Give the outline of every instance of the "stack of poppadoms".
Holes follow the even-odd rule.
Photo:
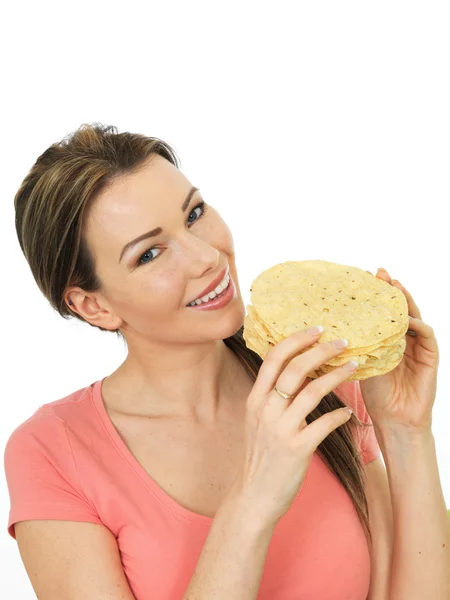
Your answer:
[[[322,325],[324,330],[317,343],[310,346],[303,351],[309,350],[318,344],[343,337],[349,340],[349,344],[345,351],[324,363],[321,367],[309,373],[308,377],[314,379],[353,359],[359,362],[358,370],[347,380],[361,380],[386,373],[394,369],[402,360],[406,346],[406,335],[409,325],[407,300],[401,290],[359,268],[321,260],[289,261],[274,266],[261,273],[251,284],[251,305],[247,305],[243,335],[246,345],[264,359],[270,348],[296,332],[317,325]]]

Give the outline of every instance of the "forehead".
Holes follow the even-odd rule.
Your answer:
[[[189,183],[185,176],[169,161],[158,155],[153,155],[150,160],[135,173],[125,175],[117,179],[103,191],[92,207],[97,216],[118,213],[123,216],[139,207],[150,207],[169,202],[173,199],[180,198],[184,190],[189,189]]]
[[[191,187],[190,183],[177,167],[159,155],[153,155],[147,164],[134,174],[124,176],[114,181],[93,203],[85,218],[85,232],[88,245],[97,257],[103,249],[110,251],[122,246],[130,240],[148,230],[158,226],[164,226],[173,211],[178,216],[182,202]]]

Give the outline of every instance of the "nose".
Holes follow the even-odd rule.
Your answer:
[[[191,267],[195,265],[197,273],[197,279],[206,276],[210,273],[217,273],[220,269],[221,262],[221,252],[208,242],[188,232],[181,245],[180,251],[186,262]]]

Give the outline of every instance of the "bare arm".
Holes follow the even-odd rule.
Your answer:
[[[123,570],[116,538],[105,526],[91,523],[56,520],[27,520],[15,524],[16,537],[23,562],[37,597],[43,600],[107,600],[130,600],[134,598]],[[256,600],[262,575],[265,559],[273,528],[258,525],[253,510],[246,509],[237,497],[228,496],[217,512],[188,588],[182,600]]]
[[[433,432],[422,435],[410,436],[398,434],[377,427],[376,432],[386,463],[392,501],[394,521],[394,550],[391,569],[391,582],[390,599],[395,600],[412,600],[445,599],[450,598],[450,526],[440,480]]]
[[[256,518],[252,518],[252,511],[245,508],[237,496],[233,495],[228,497],[221,505],[214,519],[207,539],[204,545],[191,581],[184,595],[182,600],[231,600],[255,600],[257,597],[269,544],[274,530],[274,526],[261,525]]]
[[[324,396],[349,377],[356,367],[348,363],[308,384],[297,396],[291,395],[290,399],[282,398],[273,390],[275,383],[282,389],[299,389],[311,371],[342,351],[347,344],[325,343],[299,355],[298,350],[312,345],[321,331],[313,330],[297,332],[270,349],[259,371],[257,379],[247,400],[245,426],[245,458],[239,469],[234,483],[226,499],[217,512],[193,575],[183,600],[253,600],[257,598],[268,548],[276,525],[292,504],[304,480],[314,452],[325,437],[348,420],[350,415],[347,409],[338,409],[325,414],[310,424],[306,424],[306,417],[320,402]]]

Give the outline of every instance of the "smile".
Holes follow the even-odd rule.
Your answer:
[[[193,306],[201,304],[207,304],[211,300],[221,295],[225,292],[228,287],[230,280],[230,276],[227,274],[219,285],[215,289],[204,296],[195,300],[186,306]]]

